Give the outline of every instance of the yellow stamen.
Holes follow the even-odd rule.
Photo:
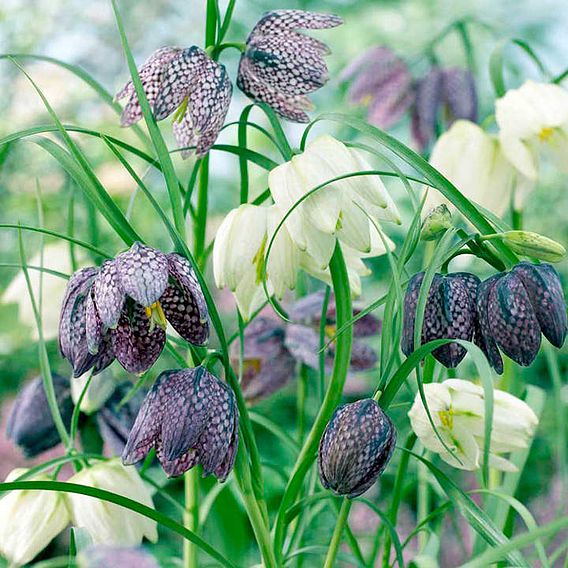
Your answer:
[[[544,127],[540,130],[539,137],[540,141],[545,142],[549,141],[553,134],[554,133],[554,129],[550,127]]]
[[[183,118],[186,112],[188,105],[188,97],[185,97],[181,104],[175,112],[173,116],[172,123],[176,122],[179,123]]]
[[[374,97],[370,94],[367,94],[361,98],[361,103],[366,106],[368,106],[371,102],[373,98]]]
[[[447,428],[451,430],[453,427],[453,416],[454,412],[451,408],[449,410],[443,411],[439,411],[438,414],[443,425]]]
[[[151,332],[156,324],[165,330],[167,326],[167,321],[159,300],[150,306],[145,308],[146,315],[150,321],[150,328]]]
[[[327,324],[325,327],[325,333],[328,338],[330,338],[334,336],[337,328],[336,329],[336,325],[332,324]]]

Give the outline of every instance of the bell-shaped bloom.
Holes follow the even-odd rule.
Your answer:
[[[227,286],[234,294],[240,311],[244,319],[248,320],[251,316],[267,299],[262,283],[263,272],[265,265],[265,257],[270,242],[281,219],[280,211],[274,206],[269,207],[244,204],[228,213],[217,232],[213,252],[213,268],[216,285],[220,288]],[[287,226],[283,225],[275,237],[266,268],[267,288],[270,294],[274,293],[278,298],[282,298],[286,290],[295,288],[299,263],[299,250],[290,237]]]
[[[167,322],[188,342],[201,346],[207,342],[209,334],[208,312],[204,296],[192,266],[186,259],[175,253],[167,254],[136,242],[129,250],[104,263],[100,268],[87,268],[76,272],[69,281],[61,312],[59,341],[62,355],[72,364],[76,378],[92,367],[97,375],[116,358],[127,371],[137,373],[145,372],[156,360],[164,347]]]
[[[25,457],[31,458],[57,445],[60,441],[60,437],[52,417],[41,377],[36,377],[21,390],[15,401],[8,418],[6,433],[8,438],[21,450]],[[64,424],[67,429],[70,425],[73,412],[73,402],[70,395],[69,380],[59,375],[53,374],[53,384],[58,407]]]
[[[372,166],[368,164],[358,150],[351,149],[331,136],[326,135],[318,138],[308,145],[303,153],[295,156],[291,160],[273,169],[269,175],[269,185],[273,199],[284,216],[303,198],[285,221],[292,238],[301,250],[306,252],[313,262],[313,268],[308,261],[304,263],[307,270],[323,270],[327,268],[335,246],[336,237],[347,247],[344,251],[348,257],[350,248],[359,256],[384,254],[386,250],[385,244],[377,236],[377,230],[371,221],[385,220],[400,223],[400,216],[397,208],[378,175],[358,175],[331,182],[335,178],[363,171],[373,171]],[[306,194],[319,186],[323,187],[306,198]],[[388,247],[393,243],[384,236]]]
[[[226,479],[233,466],[238,445],[238,411],[233,391],[224,383],[201,366],[193,369],[166,371],[161,374],[146,397],[133,427],[122,455],[123,463],[132,465],[143,459],[151,448],[155,448],[159,460],[167,476],[178,476],[200,463],[203,469],[203,476],[214,474],[221,482]]]
[[[467,198],[498,215],[505,213],[510,208],[517,173],[505,156],[497,139],[472,122],[465,120],[457,120],[437,141],[432,150],[429,162],[454,184]],[[441,203],[453,207],[437,190],[430,188],[422,211],[426,212]],[[515,199],[517,204],[522,195],[515,190]]]
[[[302,29],[324,29],[336,27],[342,23],[341,19],[334,15],[294,10],[276,10],[267,13],[254,27],[247,39],[245,51],[241,57],[236,85],[249,97],[256,102],[264,102],[282,117],[295,122],[308,122],[309,118],[305,111],[312,109],[312,104],[306,95],[315,91],[324,85],[328,79],[328,71],[323,56],[329,54],[329,48],[320,41],[298,32]]]
[[[396,441],[396,430],[392,422],[373,399],[365,399],[338,407],[326,428],[320,442],[318,456],[318,468],[322,485],[336,494],[354,498],[368,490],[376,481],[379,475],[383,472],[393,453]]]
[[[511,89],[501,98],[496,101],[496,121],[499,128],[499,136],[504,153],[513,165],[526,177],[534,181],[538,176],[540,156],[542,152],[549,154],[555,161],[556,165],[563,170],[567,169],[566,155],[568,154],[568,92],[557,85],[533,82],[529,80],[517,89]]]
[[[157,526],[155,521],[112,503],[76,493],[68,493],[72,521],[75,526],[85,528],[90,535],[94,544],[125,546],[138,546],[145,537],[152,542],[157,542]],[[113,492],[153,508],[151,494],[134,467],[125,467],[116,460],[97,463],[78,472],[70,478],[69,482]]]
[[[130,382],[126,382],[117,386],[113,393],[97,413],[96,418],[100,434],[107,449],[111,454],[121,456],[139,411],[143,403],[147,391],[144,389],[137,390],[133,395],[129,394],[133,386]],[[123,401],[128,396],[125,402]]]
[[[440,383],[424,384],[424,394],[432,419],[440,437],[439,439],[430,422],[420,395],[416,395],[415,401],[408,414],[413,430],[425,448],[438,454],[446,462],[454,467],[465,470],[478,470],[482,464],[485,445],[485,395],[482,387],[461,379],[450,379]],[[528,447],[538,424],[538,419],[530,407],[523,401],[504,391],[493,390],[493,419],[490,443],[489,466],[502,471],[516,471],[516,466],[501,455]]]
[[[159,568],[159,565],[152,555],[141,547],[125,547],[97,545],[99,546],[90,546],[80,551],[76,558],[78,568],[111,568],[115,567],[132,568]]]
[[[194,146],[197,156],[201,157],[206,154],[215,141],[223,125],[230,104],[232,93],[232,86],[224,66],[213,60],[200,48],[194,46],[186,49],[167,47],[157,50],[139,70],[140,77],[148,102],[154,113],[156,120],[162,120],[177,110],[173,125],[174,134],[179,147],[184,148],[182,156],[187,157]],[[128,101],[121,118],[121,126],[129,126],[142,119],[142,112],[132,80],[115,96],[117,100],[127,97]]]
[[[367,120],[371,124],[383,129],[388,129],[397,123],[412,106],[415,96],[413,79],[407,64],[391,50],[384,46],[375,46],[364,53],[353,61],[345,68],[340,77],[341,81],[352,81],[348,93],[349,101],[355,104],[363,104],[368,106]]]
[[[523,262],[514,267],[510,273],[494,275],[480,284],[478,293],[477,306],[484,349],[490,362],[497,372],[502,372],[503,367],[500,350],[520,365],[529,366],[537,356],[541,342],[541,332],[557,349],[563,346],[567,332],[566,301],[557,271],[549,264],[534,264]]]
[[[0,500],[0,554],[9,560],[11,566],[19,566],[27,564],[53,540],[69,523],[69,514],[66,506],[64,494],[51,491],[19,490],[6,493]],[[7,477],[5,482],[12,482],[25,473],[26,469],[15,469]],[[46,481],[50,479],[46,474],[33,477],[34,481]]]
[[[459,68],[445,68],[434,67],[417,82],[415,100],[412,116],[412,139],[420,150],[424,150],[430,143],[434,137],[436,125],[441,110],[444,110],[444,116],[446,124],[451,125],[455,120],[464,119],[475,122],[477,118],[477,97],[474,80],[470,72]]]
[[[285,346],[286,328],[277,321],[266,317],[258,316],[244,330],[243,372],[241,384],[243,395],[247,401],[253,404],[271,395],[284,387],[294,375],[296,370],[296,359]],[[231,361],[234,368],[238,369],[240,353],[240,346],[238,342],[234,342],[231,347]]]

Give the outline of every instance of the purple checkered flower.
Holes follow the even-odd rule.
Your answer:
[[[309,118],[305,111],[312,109],[312,104],[306,95],[320,89],[328,81],[328,69],[322,56],[329,55],[329,48],[322,42],[298,32],[301,29],[328,29],[342,24],[342,19],[335,15],[295,10],[275,10],[267,13],[255,26],[247,39],[245,51],[241,57],[238,73],[237,86],[254,101],[266,103],[282,117],[295,122],[308,122]]]
[[[178,476],[200,463],[203,469],[203,476],[214,474],[221,482],[226,479],[233,466],[238,445],[238,423],[239,415],[233,390],[203,367],[190,369],[166,371],[161,374],[146,397],[130,433],[122,458],[125,465],[130,465],[141,461],[153,447],[167,476]]]
[[[373,399],[366,399],[338,407],[326,428],[320,442],[318,456],[318,468],[322,485],[336,494],[354,498],[368,490],[376,481],[379,475],[383,472],[393,453],[396,441],[396,430],[390,419]]]
[[[215,141],[224,122],[229,107],[232,94],[232,86],[224,66],[214,61],[200,48],[194,46],[186,49],[167,47],[157,50],[139,70],[140,78],[150,106],[153,110],[156,120],[161,120],[175,112],[173,126],[174,135],[184,157],[190,156],[194,147],[197,156],[202,157],[207,153]],[[128,101],[121,117],[121,125],[129,126],[142,119],[142,111],[131,80],[116,96],[117,100],[128,97]]]
[[[439,274],[435,275],[429,290],[424,315],[421,337],[422,344],[438,339],[459,339],[471,341],[477,328],[477,318],[476,305],[479,281],[475,275],[463,272],[459,272],[443,276]],[[402,340],[402,349],[405,355],[409,356],[414,350],[414,339],[416,312],[420,291],[425,274],[421,272],[412,277],[408,285],[404,301],[404,310]],[[457,343],[450,343],[436,349],[432,353],[435,358],[446,367],[451,368],[455,367],[462,361],[466,354],[466,350]]]
[[[567,332],[566,302],[558,274],[550,264],[532,264],[528,262],[522,262],[514,267],[511,272],[496,274],[480,284],[477,303],[483,347],[491,364],[499,374],[504,370],[500,351],[522,366],[529,366],[537,356],[541,342],[541,332],[557,349],[563,346]]]
[[[209,336],[208,311],[203,293],[191,264],[183,257],[175,253],[167,254],[137,242],[129,250],[106,262],[99,268],[82,269],[73,275],[68,285],[61,312],[59,340],[61,353],[73,366],[75,376],[79,376],[92,367],[96,375],[116,358],[127,371],[137,373],[145,372],[157,359],[164,347],[167,322],[187,341],[196,345],[205,345]]]

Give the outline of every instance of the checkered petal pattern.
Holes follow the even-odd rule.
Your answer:
[[[416,86],[416,90],[415,103],[413,109],[411,131],[413,141],[421,151],[425,149],[433,139],[434,135],[437,117],[443,94],[443,74],[441,69],[433,67],[426,76],[419,80]]]
[[[477,122],[477,94],[474,79],[471,73],[467,70],[459,68],[448,68],[443,70],[442,82],[443,94],[443,101],[447,106],[450,117],[450,123],[458,119],[465,119],[473,122]]]

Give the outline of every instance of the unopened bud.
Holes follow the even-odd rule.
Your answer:
[[[452,225],[451,220],[451,212],[445,204],[441,204],[430,211],[424,220],[421,232],[421,240],[427,241],[436,240],[442,236]]]
[[[566,249],[559,243],[549,238],[534,232],[515,230],[502,233],[498,235],[513,251],[521,255],[536,258],[544,261],[556,263],[562,260],[566,254]]]

